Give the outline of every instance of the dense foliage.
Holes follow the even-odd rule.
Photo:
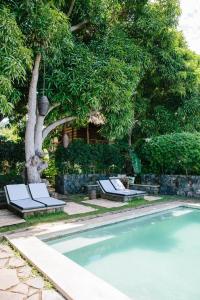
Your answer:
[[[179,0],[61,0],[57,1],[53,0],[0,0],[0,16],[2,21],[0,27],[0,100],[1,118],[9,115],[11,122],[19,125],[23,122],[26,112],[27,98],[33,64],[38,53],[42,55],[38,87],[38,97],[42,94],[45,85],[45,93],[55,107],[48,115],[45,121],[47,126],[61,118],[73,116],[77,127],[87,125],[89,116],[92,111],[99,112],[104,116],[105,123],[101,130],[102,134],[112,140],[126,138],[132,134],[134,144],[139,138],[148,138],[174,132],[197,132],[200,128],[200,57],[189,49],[182,34],[177,28],[180,9]],[[114,145],[85,145],[73,144],[64,152],[59,148],[56,160],[60,161],[59,154],[68,164],[65,171],[71,172],[77,164],[77,172],[87,172],[91,165],[95,165],[95,170],[110,170],[113,166],[118,170],[124,170],[123,156],[119,158],[121,148]],[[182,148],[177,155],[181,157],[180,164],[173,158],[177,156],[172,154],[169,164],[163,160],[168,161],[169,154],[162,154],[160,160],[152,165],[154,158],[160,155],[157,147],[153,156],[151,142],[145,144],[143,151],[143,163],[150,170],[160,173],[165,172],[189,172],[196,173],[198,168],[194,164],[196,150],[190,155],[193,159],[189,161],[189,154],[182,156]],[[164,145],[162,149],[172,148],[171,136],[157,137]],[[187,138],[184,146],[179,146],[189,149]],[[79,151],[78,156],[74,156],[75,151]],[[153,158],[152,163],[148,156]],[[63,172],[62,166],[58,169]],[[193,136],[185,134],[188,138]],[[86,155],[80,154],[80,150]]]
[[[27,87],[29,82],[30,67],[37,53],[42,52],[42,62],[38,89],[39,95],[43,88],[43,78],[46,77],[46,93],[52,104],[60,104],[48,117],[47,123],[64,116],[76,116],[76,122],[83,125],[87,123],[88,115],[91,111],[101,111],[106,118],[106,122],[102,129],[103,134],[112,138],[121,138],[129,133],[132,126],[134,139],[183,130],[194,131],[200,128],[199,118],[200,112],[199,98],[200,90],[200,57],[189,50],[182,34],[177,28],[180,9],[178,0],[130,0],[121,1],[117,0],[77,0],[73,1],[69,0],[53,1],[41,0],[25,1],[0,0],[0,11],[3,21],[1,27],[0,40],[2,44],[0,55],[2,63],[0,71],[1,87],[1,104],[2,114],[7,115],[14,106],[19,114],[24,113],[22,107],[26,105]],[[195,111],[195,118],[190,116]]]
[[[138,149],[138,154],[139,152],[144,167],[143,170],[144,173],[167,174],[174,174],[199,175],[200,171],[200,134],[184,133],[176,133],[174,134],[164,135],[162,136],[154,137],[145,141]]]
[[[58,173],[66,174],[69,173],[75,174],[100,173],[121,173],[125,172],[127,164],[128,156],[128,150],[127,145],[121,144],[87,144],[81,140],[77,140],[69,145],[67,149],[61,146],[57,149],[55,158],[56,166]]]

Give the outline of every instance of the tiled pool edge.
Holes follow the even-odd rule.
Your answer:
[[[90,299],[95,300],[109,300],[113,299],[118,300],[131,300],[128,297],[104,281],[89,272],[61,254],[44,243],[36,237],[28,237],[18,238],[10,236],[6,237],[14,247],[52,282],[57,290],[65,297],[69,300],[86,300]],[[116,218],[104,221],[85,225],[81,224],[77,227],[72,229],[46,234],[45,235],[39,234],[40,239],[45,239],[61,236],[67,234],[73,233],[120,222],[127,220],[150,215],[171,209],[181,207],[200,208],[200,204],[180,202],[173,202],[175,203],[162,204],[160,208],[152,207],[146,210],[145,209],[137,210],[124,214],[115,214]],[[70,277],[70,280],[65,279]]]
[[[10,239],[7,237],[8,240],[14,248],[18,250],[22,255],[24,257],[44,275],[67,300],[112,300],[130,300],[130,298],[116,289],[106,282],[91,273],[69,259],[44,243],[37,238],[33,237]]]

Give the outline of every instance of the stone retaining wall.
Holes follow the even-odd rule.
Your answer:
[[[89,184],[96,184],[97,179],[98,180],[107,179],[112,176],[116,176],[116,174],[111,174],[107,175],[103,174],[69,174],[67,175],[62,175],[56,176],[56,192],[63,194],[73,194],[86,192],[88,183]]]
[[[159,185],[160,185],[160,194],[177,195],[191,197],[200,197],[200,176],[196,176],[176,175],[163,175],[147,174],[142,176],[142,184]]]

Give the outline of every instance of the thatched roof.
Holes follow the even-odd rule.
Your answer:
[[[89,121],[89,122],[94,124],[95,125],[104,125],[105,123],[105,118],[102,113],[98,112],[93,112],[90,114]]]

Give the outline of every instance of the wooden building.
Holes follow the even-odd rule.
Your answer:
[[[108,140],[101,136],[99,132],[100,126],[96,125],[92,123],[89,123],[88,126],[83,128],[64,127],[63,132],[63,136],[67,135],[67,137],[69,141],[69,143],[72,141],[79,139],[83,139],[84,140],[89,144],[97,144],[102,143],[100,144],[107,143],[108,143]]]

